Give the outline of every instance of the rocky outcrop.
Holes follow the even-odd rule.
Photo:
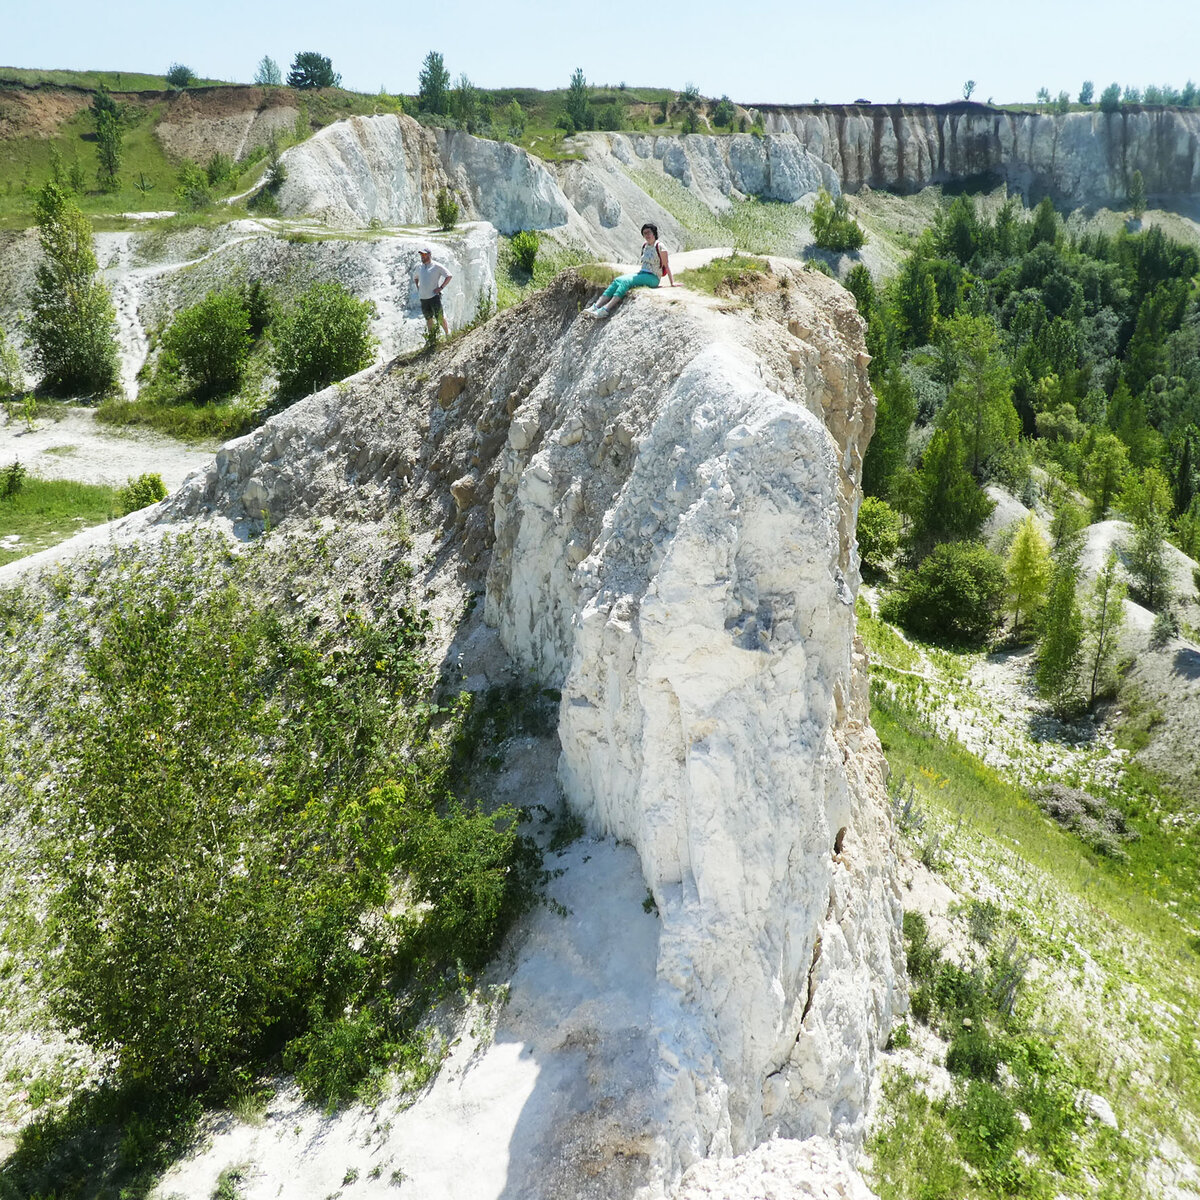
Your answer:
[[[874,421],[860,321],[850,298],[829,279],[775,262],[778,287],[755,303],[756,318],[696,295],[638,294],[609,323],[594,325],[576,315],[586,293],[571,279],[470,336],[432,374],[366,375],[339,394],[323,392],[221,450],[215,465],[160,507],[166,521],[217,512],[253,525],[265,512],[275,530],[302,516],[386,507],[389,495],[441,511],[461,542],[464,569],[486,579],[485,611],[519,670],[561,690],[559,779],[570,803],[593,830],[632,845],[660,918],[653,1002],[638,1035],[654,1048],[647,1104],[628,1136],[647,1146],[650,1176],[667,1186],[699,1159],[745,1152],[770,1139],[831,1138],[851,1154],[860,1142],[872,1066],[902,995],[903,964],[882,753],[867,721],[865,662],[853,631],[858,562],[853,539],[861,456]]]
[[[767,130],[795,135],[809,151],[831,167],[848,191],[867,186],[903,191],[985,175],[997,176],[1034,201],[1044,195],[1071,204],[1102,203],[1124,205],[1134,169],[1142,171],[1148,193],[1162,198],[1200,194],[1200,110],[1126,107],[1112,115],[1094,111],[1056,115],[1003,110],[964,102],[950,105],[870,105],[766,107],[760,110]]]

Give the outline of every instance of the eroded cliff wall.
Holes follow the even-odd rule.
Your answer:
[[[1200,195],[1200,110],[1127,107],[1111,115],[1095,111],[1057,115],[1001,110],[975,104],[938,105],[765,106],[761,111],[768,131],[794,134],[809,151],[831,167],[848,191],[865,185],[902,191],[989,174],[1000,177],[1034,201],[1046,194],[1060,202],[1124,204],[1133,170],[1142,171],[1148,193],[1163,198]]]

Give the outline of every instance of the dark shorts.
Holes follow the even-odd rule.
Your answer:
[[[433,317],[442,313],[442,299],[440,293],[428,299],[420,298],[420,303],[423,316],[428,319]]]

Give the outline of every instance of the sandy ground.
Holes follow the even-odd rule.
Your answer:
[[[55,413],[54,418],[37,417],[31,431],[18,419],[0,427],[0,466],[19,460],[34,476],[46,479],[69,479],[88,483],[123,484],[130,478],[150,471],[160,474],[169,491],[178,487],[188,475],[210,461],[216,445],[188,445],[149,430],[117,428],[97,423],[93,409],[70,406]]]

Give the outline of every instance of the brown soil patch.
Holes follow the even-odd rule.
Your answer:
[[[86,92],[34,90],[2,88],[0,92],[0,140],[32,136],[48,139],[58,134],[61,125],[90,104],[90,95]]]

